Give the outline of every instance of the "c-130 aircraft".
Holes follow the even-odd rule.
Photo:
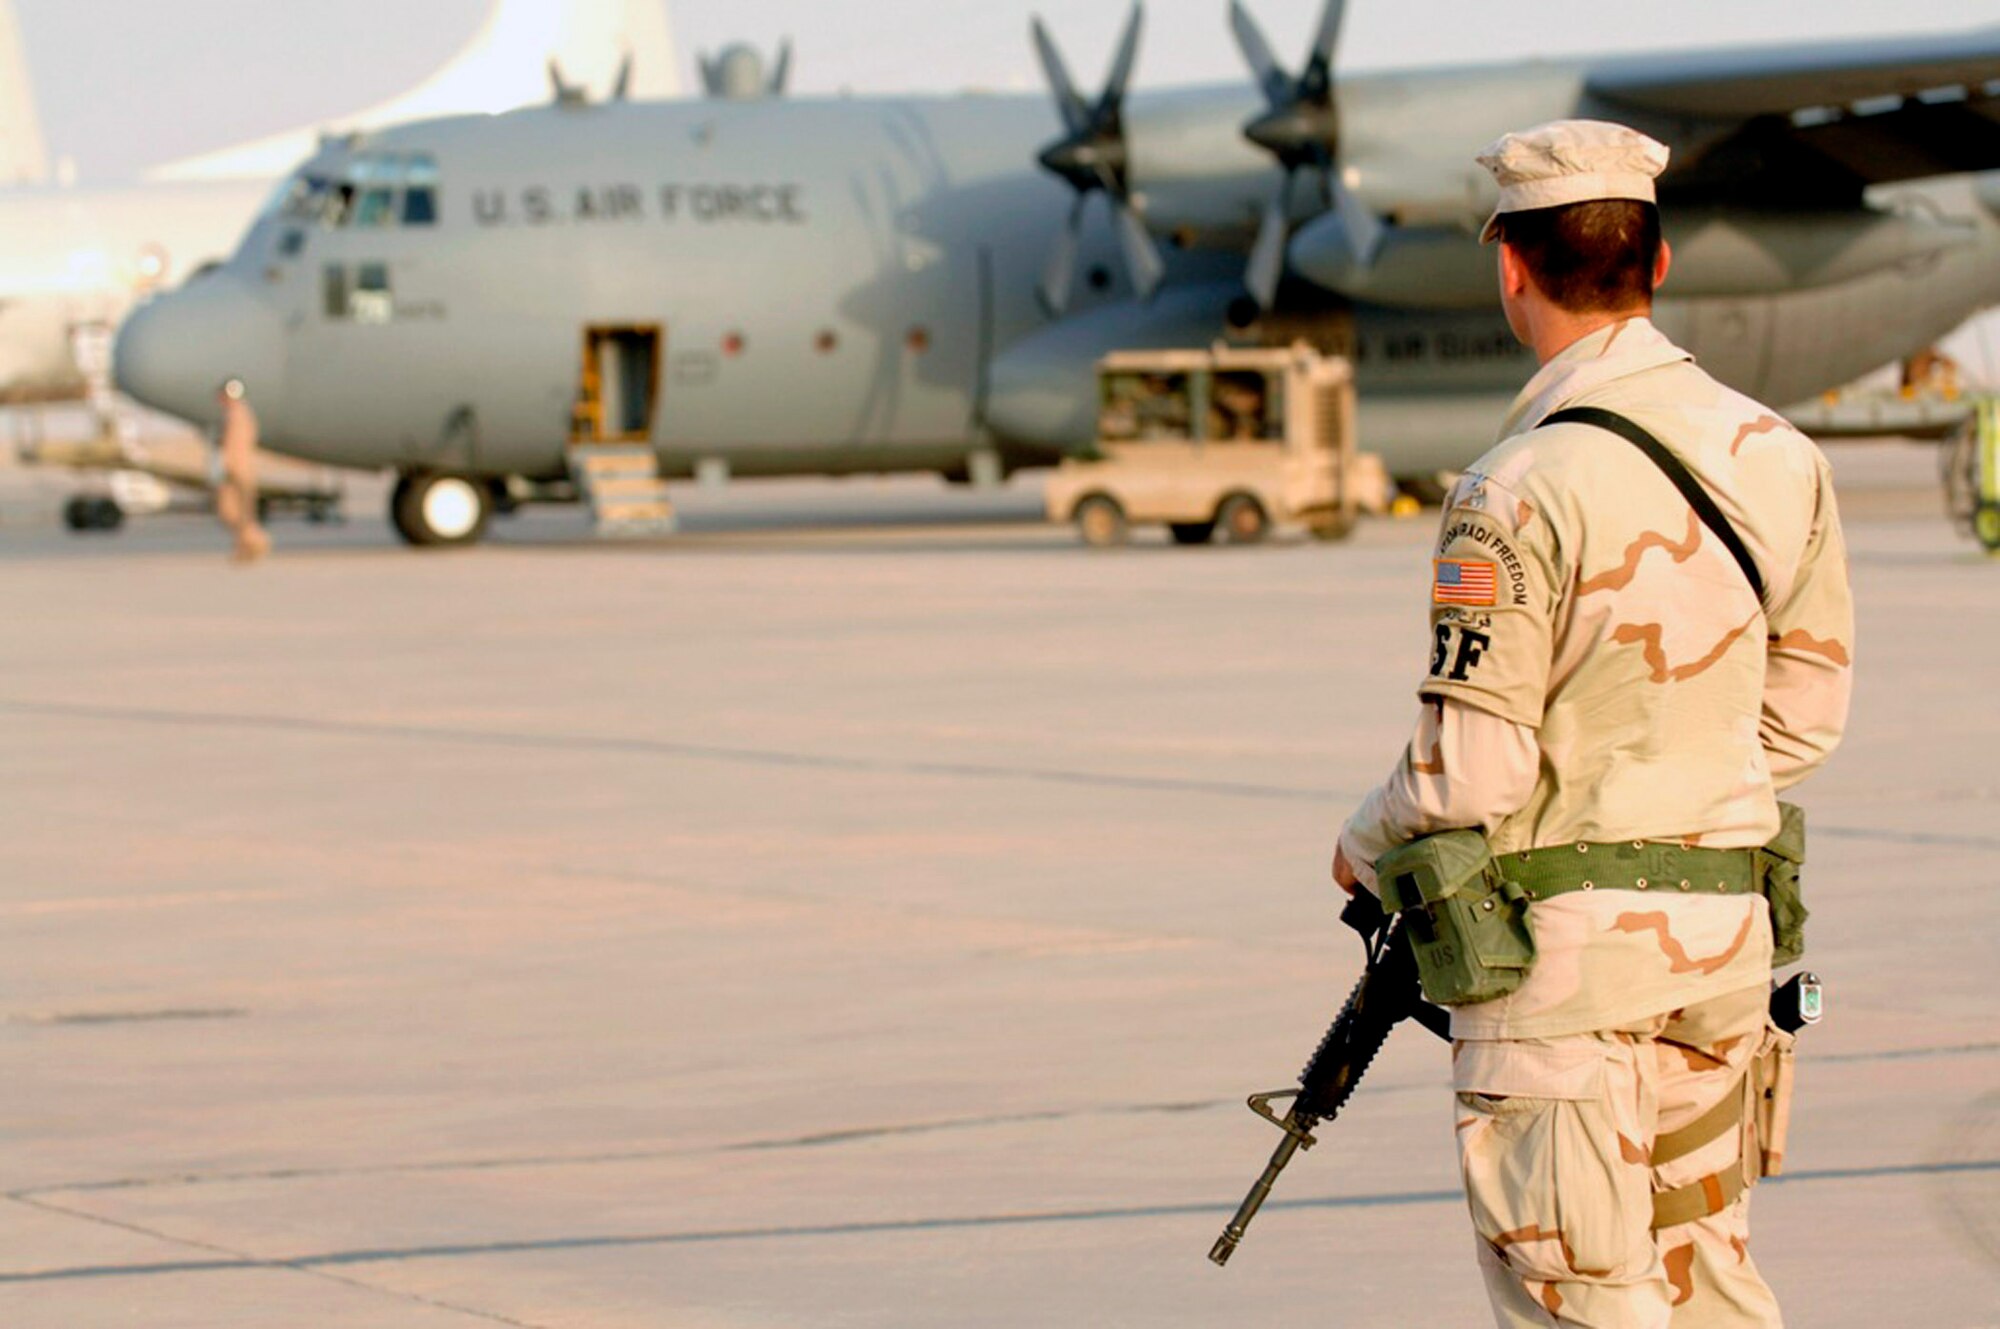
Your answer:
[[[1766,400],[1800,401],[1930,342],[2000,295],[2000,31],[1335,77],[1342,0],[1329,0],[1302,68],[1287,70],[1237,0],[1228,13],[1252,83],[1132,92],[1142,13],[1135,5],[1099,95],[1083,97],[1038,20],[1031,33],[1055,100],[1002,95],[554,105],[411,124],[330,144],[305,163],[227,263],[150,302],[127,323],[117,345],[117,382],[139,401],[202,422],[222,378],[245,381],[272,449],[327,463],[398,470],[391,519],[417,545],[475,541],[508,483],[557,481],[589,445],[626,440],[666,475],[931,471],[982,478],[1055,460],[1094,429],[1094,361],[1107,350],[1305,337],[1356,357],[1361,441],[1406,476],[1459,466],[1481,451],[1532,363],[1498,311],[1490,252],[1475,242],[1494,189],[1472,154],[1503,131],[1567,115],[1620,120],[1672,146],[1661,206],[1677,259],[1656,320],[1724,380]],[[1096,196],[1109,204],[1109,228],[1087,225]]]

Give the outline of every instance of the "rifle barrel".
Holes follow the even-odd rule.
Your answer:
[[[1244,1236],[1248,1226],[1270,1193],[1277,1178],[1302,1146],[1311,1143],[1311,1128],[1317,1124],[1316,1119],[1293,1112],[1288,1113],[1283,1123],[1284,1135],[1264,1169],[1211,1249],[1209,1257],[1217,1266],[1225,1265]]]

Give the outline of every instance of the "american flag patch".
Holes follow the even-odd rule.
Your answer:
[[[1439,559],[1434,561],[1435,570],[1433,596],[1433,603],[1472,606],[1494,606],[1497,598],[1497,567],[1493,562],[1477,560]]]

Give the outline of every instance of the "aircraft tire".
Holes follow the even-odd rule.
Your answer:
[[[1227,496],[1218,506],[1216,520],[1219,533],[1226,542],[1232,544],[1256,544],[1264,541],[1270,532],[1270,518],[1262,505],[1253,495],[1238,493]]]
[[[389,506],[392,525],[406,542],[415,547],[461,546],[476,543],[484,534],[494,508],[489,487],[475,478],[450,473],[416,472],[402,474],[392,492]]]
[[[1097,493],[1088,495],[1078,501],[1072,515],[1079,534],[1085,544],[1094,548],[1108,548],[1124,544],[1129,536],[1128,520],[1122,506],[1108,494]]]
[[[1214,520],[1196,522],[1183,522],[1169,523],[1169,533],[1174,543],[1186,546],[1195,546],[1209,543],[1215,534],[1216,524]]]
[[[64,505],[63,518],[66,527],[73,532],[84,533],[99,531],[112,532],[122,526],[125,514],[115,501],[108,497],[89,495],[75,495]]]

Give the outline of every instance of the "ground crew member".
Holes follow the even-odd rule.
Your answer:
[[[1512,329],[1542,363],[1509,412],[1497,445],[1463,474],[1448,498],[1434,560],[1429,660],[1414,737],[1400,763],[1345,824],[1333,866],[1342,886],[1374,885],[1373,863],[1390,848],[1448,828],[1479,828],[1508,878],[1525,883],[1537,961],[1511,993],[1453,1011],[1457,1139],[1482,1270],[1501,1326],[1771,1326],[1780,1312],[1748,1253],[1747,1185],[1781,1149],[1790,1037],[1766,1026],[1774,928],[1752,855],[1781,829],[1776,794],[1818,767],[1841,736],[1848,704],[1853,618],[1829,467],[1814,445],[1773,412],[1711,379],[1650,322],[1653,290],[1669,269],[1653,191],[1668,149],[1623,125],[1566,120],[1502,137],[1479,158],[1500,183],[1500,202],[1481,239],[1496,242],[1503,302]],[[1593,421],[1544,423],[1560,409],[1611,410],[1657,438],[1714,503],[1744,552],[1741,560],[1642,446]],[[1758,1134],[1751,1094],[1768,1079],[1779,1089]]]
[[[222,416],[218,455],[220,474],[214,491],[217,516],[234,537],[233,560],[240,563],[254,563],[269,551],[271,540],[258,519],[258,489],[256,471],[258,425],[241,380],[229,379],[219,387],[217,397]]]

